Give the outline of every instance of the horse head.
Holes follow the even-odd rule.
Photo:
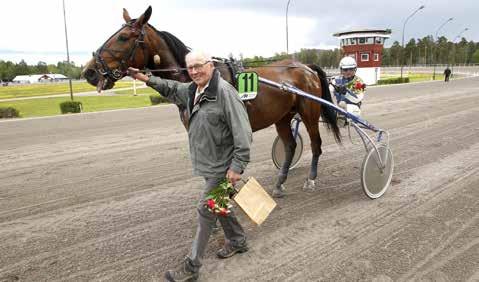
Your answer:
[[[171,35],[165,32],[159,32],[155,28],[148,24],[152,11],[151,5],[138,19],[131,19],[127,10],[123,8],[123,17],[125,24],[115,33],[111,36],[105,42],[93,55],[92,59],[87,63],[82,73],[83,77],[91,84],[97,87],[98,93],[102,90],[110,89],[114,86],[115,82],[126,76],[128,67],[134,67],[142,70],[146,68],[152,69],[159,68],[173,68],[172,74],[168,74],[166,78],[174,78],[175,73],[178,76],[178,71],[174,71],[174,68],[184,67],[184,54],[180,54],[183,58],[175,58],[174,54],[166,36]],[[176,77],[179,80],[187,80],[184,73],[180,73],[181,77]]]

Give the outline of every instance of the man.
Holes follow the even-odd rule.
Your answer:
[[[445,78],[445,82],[449,82],[450,77],[452,72],[450,68],[448,67],[447,67],[444,72]]]
[[[349,56],[345,56],[347,57],[342,58],[339,64],[340,72],[340,76],[333,79],[332,83],[334,92],[338,106],[350,113],[360,116],[361,111],[360,110],[361,104],[364,97],[365,88],[366,86],[360,77],[356,76],[357,65],[356,60]],[[343,118],[344,124],[348,124],[345,118]]]
[[[194,51],[186,55],[187,70],[193,82],[189,83],[182,83],[153,76],[149,77],[132,68],[129,69],[131,76],[145,82],[175,104],[188,108],[189,118],[188,134],[190,152],[194,174],[205,178],[205,188],[197,206],[198,218],[198,225],[191,252],[177,269],[166,271],[165,278],[169,281],[194,281],[198,279],[202,260],[215,220],[219,219],[225,234],[225,246],[216,253],[219,258],[227,258],[237,253],[242,253],[248,250],[245,233],[233,212],[226,216],[217,216],[208,210],[205,206],[207,194],[221,182],[225,177],[234,185],[238,182],[250,159],[250,147],[252,140],[252,131],[246,109],[237,92],[231,85],[221,78],[220,74],[214,67],[211,57],[204,52]]]

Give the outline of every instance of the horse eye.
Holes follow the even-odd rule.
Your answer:
[[[128,41],[128,37],[124,35],[121,34],[118,36],[118,40],[123,42]]]

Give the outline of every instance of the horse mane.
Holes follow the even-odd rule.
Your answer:
[[[192,50],[188,47],[180,40],[177,37],[170,33],[165,31],[158,31],[156,28],[149,24],[150,27],[165,41],[176,60],[180,65],[180,67],[186,67],[185,56]]]

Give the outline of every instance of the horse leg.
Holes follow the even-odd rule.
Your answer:
[[[272,193],[273,197],[280,198],[285,196],[285,187],[283,184],[286,180],[296,147],[296,142],[293,135],[290,124],[293,114],[289,114],[275,124],[277,132],[280,138],[284,145],[285,155],[285,159],[279,172],[277,182],[274,188]]]
[[[319,158],[322,153],[321,144],[322,146],[322,141],[320,136],[319,129],[318,120],[315,118],[308,118],[302,117],[310,138],[311,143],[312,157],[310,171],[309,175],[306,181],[303,186],[303,190],[308,191],[315,191],[315,182],[317,175],[318,162]]]

